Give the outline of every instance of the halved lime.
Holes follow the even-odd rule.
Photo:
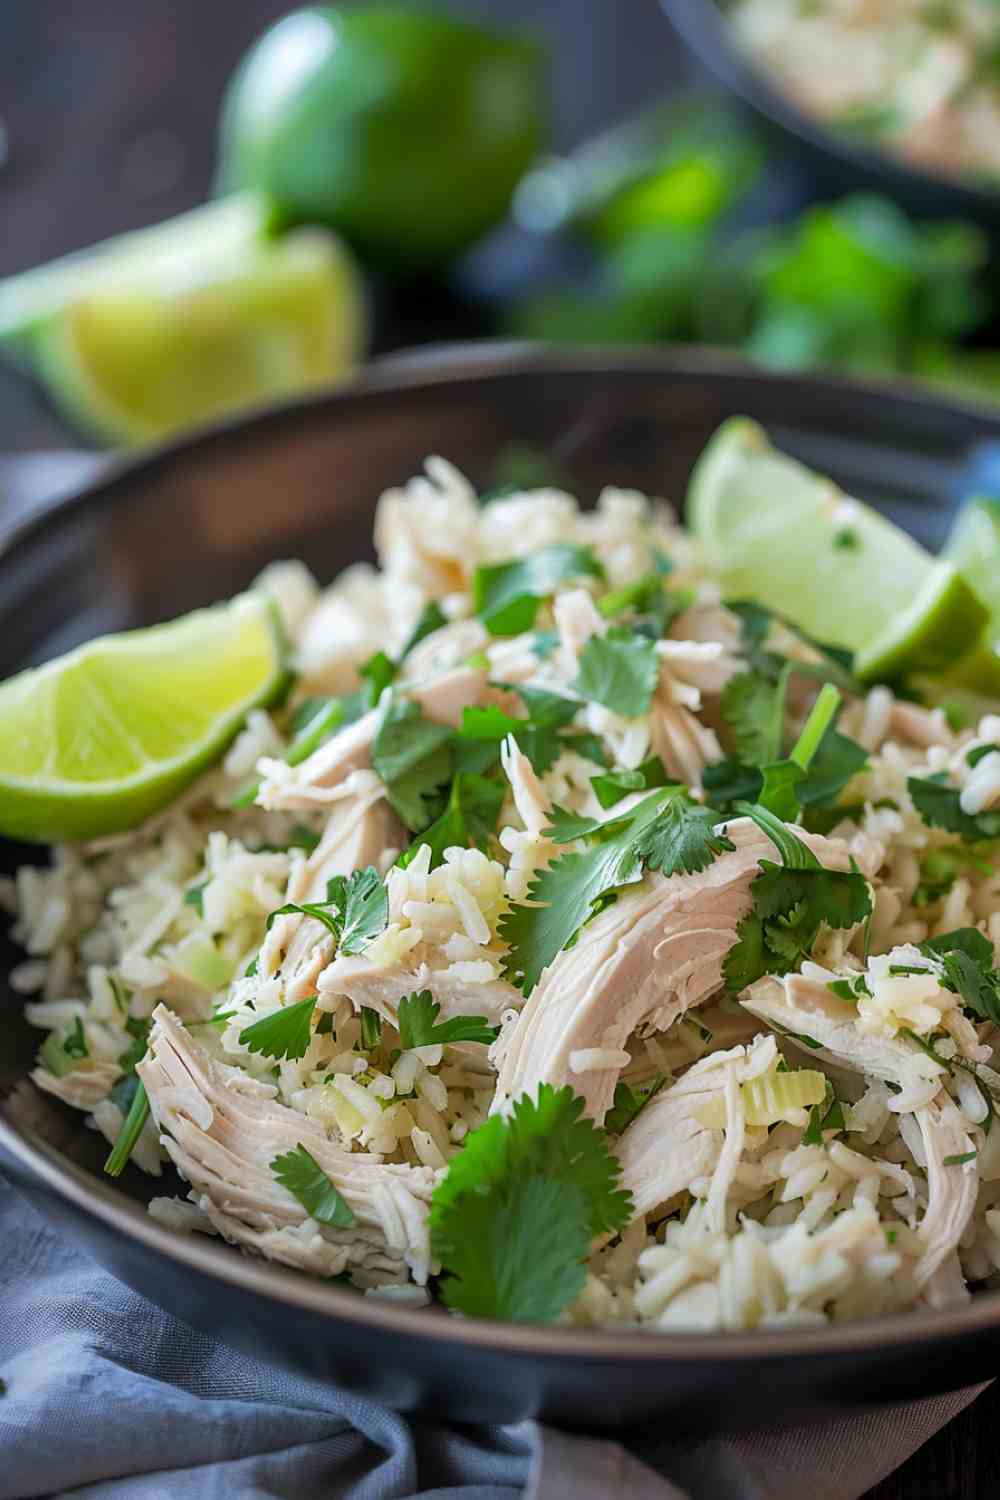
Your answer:
[[[688,522],[704,544],[707,558],[728,596],[752,598],[778,611],[818,639],[848,647],[856,653],[856,672],[865,679],[894,678],[908,671],[938,671],[962,658],[979,638],[988,613],[953,563],[936,560],[910,537],[865,504],[846,495],[832,482],[772,448],[764,431],[749,419],[733,418],[717,431],[695,468],[688,493]]]
[[[265,237],[265,201],[251,196],[226,201],[0,284],[0,343],[39,374],[67,416],[101,439],[129,443],[147,441],[252,404],[330,382],[345,374],[363,353],[366,337],[365,299],[355,263],[336,237],[322,229],[298,229],[274,241]]]
[[[41,667],[20,674],[0,685],[0,834],[42,843],[94,837],[130,828],[169,803],[232,740],[250,708],[269,703],[282,691],[286,678],[285,652],[273,608],[262,594],[246,594],[229,603],[196,612],[166,624],[97,639]]]

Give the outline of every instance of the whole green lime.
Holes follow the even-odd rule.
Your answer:
[[[287,222],[319,222],[337,228],[370,258],[399,267],[424,268],[445,263],[505,216],[515,185],[538,150],[543,134],[544,52],[534,38],[498,33],[468,22],[399,5],[317,7],[291,13],[259,38],[234,75],[225,98],[221,126],[221,178],[224,188],[257,187],[272,195]]]

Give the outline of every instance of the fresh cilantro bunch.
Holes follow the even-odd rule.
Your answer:
[[[736,943],[727,954],[722,971],[729,989],[737,994],[766,974],[781,975],[795,970],[810,953],[823,922],[836,929],[850,928],[870,917],[873,909],[869,885],[860,872],[828,871],[810,850],[775,814],[758,805],[741,804],[737,810],[752,818],[776,845],[782,861],[780,866],[761,858],[760,873],[750,885],[753,909],[739,924]]]
[[[715,830],[719,814],[692,801],[680,787],[667,787],[654,792],[621,817],[603,823],[555,809],[549,835],[556,842],[589,841],[583,852],[564,854],[534,879],[527,894],[532,905],[513,905],[500,920],[500,934],[509,945],[504,972],[529,995],[545,968],[571,943],[583,925],[618,888],[640,880],[647,869],[667,874],[701,872],[719,854],[734,847],[730,840]]]
[[[452,1160],[432,1199],[429,1222],[432,1250],[443,1266],[442,1297],[448,1306],[467,1315],[527,1322],[551,1322],[578,1296],[586,1280],[585,1262],[594,1235],[621,1231],[633,1212],[630,1195],[618,1187],[619,1165],[608,1149],[604,1133],[582,1115],[583,1103],[568,1087],[557,1090],[543,1083],[535,1100],[526,1095],[517,1101],[509,1118],[494,1115],[470,1135],[464,1147]]]

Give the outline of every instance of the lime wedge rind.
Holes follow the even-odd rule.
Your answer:
[[[219,756],[241,727],[250,708],[268,705],[280,696],[287,679],[286,652],[270,601],[256,595],[244,595],[228,604],[200,611],[165,625],[95,640],[44,666],[19,675],[0,686],[0,833],[26,841],[47,843],[96,838],[130,829],[165,807]],[[172,743],[169,754],[158,756],[149,749],[149,734],[133,732],[147,705],[156,705],[157,673],[170,678],[168,698],[181,692],[185,677],[200,696],[202,725],[182,746]],[[89,679],[102,677],[117,688],[113,695],[92,691]],[[205,652],[215,667],[213,683],[206,689]],[[65,775],[66,761],[92,774]],[[122,705],[135,716],[131,725],[121,712]]]

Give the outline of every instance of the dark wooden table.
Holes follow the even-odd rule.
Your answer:
[[[0,116],[7,132],[7,162],[0,164],[0,276],[118,232],[161,220],[202,200],[213,174],[216,107],[224,81],[251,38],[270,20],[294,7],[280,0],[32,0],[6,0],[0,48]],[[452,0],[453,10],[525,22],[548,34],[554,44],[555,139],[565,146],[690,77],[689,67],[653,0]],[[868,1500],[976,1500],[1000,1493],[1000,1387],[994,1387],[869,1496]],[[75,441],[41,397],[22,381],[0,371],[0,453],[65,447]],[[426,331],[454,336],[463,331],[462,310],[442,305],[439,325]],[[391,346],[393,329],[383,330],[383,343]]]

